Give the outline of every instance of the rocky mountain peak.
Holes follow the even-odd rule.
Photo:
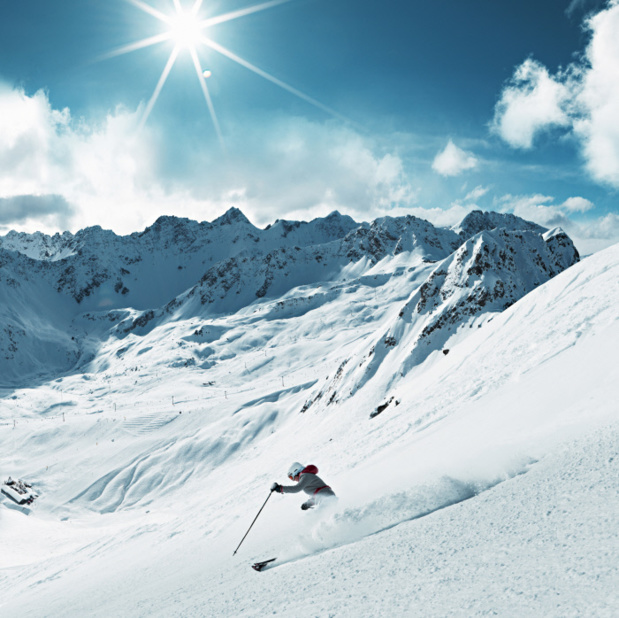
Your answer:
[[[231,207],[222,215],[213,221],[212,224],[216,226],[239,224],[245,224],[252,225],[248,218],[244,214],[241,210],[235,207]]]
[[[434,352],[440,351],[451,337],[466,326],[472,327],[474,321],[484,314],[501,312],[533,290],[578,261],[578,253],[569,238],[560,229],[544,234],[531,230],[515,230],[497,228],[481,231],[467,240],[448,256],[433,267],[419,286],[414,287],[408,299],[386,330],[377,334],[370,348],[363,356],[348,364],[342,376],[338,376],[339,390],[354,394],[378,373],[387,358],[396,355],[395,365],[400,368],[399,376],[389,376],[384,379],[394,382],[425,360]],[[332,383],[328,388],[334,390],[336,386]],[[483,218],[487,223],[493,218]],[[322,389],[317,398],[322,396]]]
[[[464,241],[484,230],[490,230],[498,228],[509,230],[530,230],[538,233],[542,233],[546,231],[544,227],[511,214],[506,213],[488,212],[477,210],[469,213],[454,230]]]

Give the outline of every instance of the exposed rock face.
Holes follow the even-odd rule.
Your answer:
[[[510,215],[475,212],[468,215],[456,230],[440,228],[415,217],[383,218],[360,224],[338,213],[308,222],[278,221],[264,229],[255,228],[240,210],[233,208],[212,222],[198,222],[175,217],[161,217],[145,231],[122,237],[98,227],[53,236],[10,233],[0,239],[0,371],[4,376],[63,372],[93,355],[101,338],[146,333],[163,321],[196,315],[228,315],[261,300],[278,299],[299,286],[314,285],[329,286],[352,267],[357,278],[384,259],[437,265],[421,285],[411,283],[410,295],[398,322],[414,325],[414,357],[425,358],[423,350],[441,345],[461,322],[486,311],[500,311],[579,259],[571,240],[560,229],[547,232],[539,226]],[[378,337],[373,350],[398,351],[403,338],[400,325]],[[297,297],[293,313],[334,298],[327,290],[303,303]],[[379,354],[375,354],[371,364],[376,365]]]
[[[409,305],[405,309],[405,313],[411,310],[420,315],[424,314],[431,318],[419,334],[419,340],[428,339],[436,331],[448,329],[464,322],[470,317],[486,311],[502,311],[533,289],[578,261],[578,253],[565,234],[553,235],[547,238],[533,231],[511,231],[502,229],[481,232],[467,241],[437,269],[429,277],[419,290],[419,298],[413,310]]]
[[[454,230],[464,240],[468,239],[482,231],[500,228],[501,229],[515,231],[523,231],[527,230],[539,233],[543,233],[547,230],[539,225],[522,219],[514,215],[493,212],[471,211]]]
[[[350,373],[343,381],[342,389],[352,395],[379,372],[387,355],[398,355],[401,376],[422,362],[433,352],[442,350],[445,343],[461,326],[472,325],[472,320],[486,313],[501,312],[538,286],[579,261],[578,253],[569,237],[560,228],[543,233],[532,230],[530,225],[525,225],[526,230],[511,230],[515,225],[513,219],[508,219],[508,229],[494,227],[490,230],[481,231],[461,244],[453,253],[437,264],[422,284],[414,290],[387,330],[379,333],[365,354],[350,366]],[[496,223],[499,218],[483,218]],[[387,381],[397,380],[397,376],[390,376]]]

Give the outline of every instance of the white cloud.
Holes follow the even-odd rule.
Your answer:
[[[590,35],[590,41],[581,59],[553,76],[538,62],[528,59],[516,71],[512,79],[503,91],[495,109],[493,130],[512,147],[531,148],[537,134],[554,127],[562,127],[570,131],[580,144],[587,168],[592,178],[599,182],[619,187],[619,84],[619,48],[618,42],[619,22],[619,0],[611,0],[606,7],[585,21]]]
[[[554,203],[556,198],[540,194],[515,196],[508,194],[498,199],[497,204],[501,212],[510,212],[527,220],[533,221],[541,225],[548,227],[553,227],[561,224],[566,218],[566,212]]]
[[[562,209],[568,212],[579,212],[583,213],[588,211],[594,208],[594,204],[590,201],[585,198],[579,197],[570,197],[561,205]]]
[[[456,176],[467,170],[476,168],[478,164],[477,158],[471,153],[463,150],[456,146],[451,139],[443,150],[437,154],[432,164],[432,168],[441,175],[446,176]]]
[[[575,102],[576,113],[574,121],[574,131],[581,141],[588,170],[595,179],[619,187],[619,6],[619,2],[612,2],[607,9],[593,16],[588,22],[592,38],[586,54],[589,65],[580,69],[579,88],[576,93]]]
[[[148,126],[136,133],[141,110],[116,109],[98,123],[73,119],[69,110],[54,110],[43,90],[29,97],[24,91],[0,86],[0,199],[0,222],[5,230],[11,227],[25,231],[71,229],[98,224],[124,234],[141,229],[163,213],[204,220],[214,218],[233,205],[242,208],[254,223],[262,225],[281,217],[307,219],[338,209],[359,218],[369,218],[398,207],[411,206],[417,194],[407,181],[399,155],[384,150],[373,140],[335,122],[317,123],[295,118],[280,119],[270,124],[256,123],[227,136],[227,158],[216,143],[211,148],[176,140],[171,151],[157,127]],[[54,196],[56,205],[72,204],[54,219],[49,210],[43,213],[41,196]],[[21,196],[39,196],[37,200],[14,201]]]
[[[464,201],[470,202],[471,201],[475,201],[479,199],[488,193],[490,187],[484,187],[479,185],[465,195]]]
[[[289,218],[306,219],[327,214],[336,209],[347,213],[359,219],[372,218],[379,212],[413,204],[417,193],[406,180],[401,159],[393,153],[377,154],[378,147],[369,139],[333,123],[319,124],[300,119],[284,119],[269,127],[267,136],[263,127],[246,130],[237,138],[241,141],[231,146],[235,156],[235,168],[226,182],[242,188],[244,199],[240,207],[256,222],[263,224],[283,215]],[[262,146],[266,141],[269,145],[265,151]]]
[[[588,220],[584,222],[575,222],[570,219],[563,226],[573,240],[581,255],[587,255],[606,248],[612,245],[619,243],[619,216],[615,213],[608,213],[608,214]]]
[[[527,220],[535,222],[548,228],[561,227],[570,235],[579,251],[584,255],[597,251],[619,242],[619,216],[613,213],[608,214],[600,217],[575,220],[572,216],[591,210],[595,206],[588,200],[579,196],[569,198],[561,203],[555,203],[555,199],[551,196],[538,194],[520,196],[506,195],[496,201],[496,207],[503,212],[510,212]]]
[[[73,227],[98,223],[110,228],[123,218],[130,224],[143,224],[145,211],[153,196],[149,191],[137,191],[139,186],[148,186],[153,182],[152,149],[148,134],[135,135],[137,113],[118,108],[95,126],[72,119],[69,109],[54,110],[43,90],[29,97],[23,90],[0,87],[0,134],[4,136],[0,144],[0,193],[3,225],[26,230]],[[50,218],[50,209],[53,204],[57,207],[66,205],[57,212],[62,217]]]
[[[533,220],[543,225],[558,225],[557,221],[575,213],[584,213],[594,208],[594,204],[585,198],[578,196],[570,197],[561,203],[557,203],[554,197],[540,194],[515,196],[509,194],[500,198],[497,203],[503,211],[509,211],[519,216]]]
[[[516,71],[509,84],[503,91],[500,99],[496,106],[492,129],[505,141],[514,147],[527,149],[532,147],[535,135],[542,130],[557,126],[567,126],[569,122],[568,114],[563,109],[569,98],[569,92],[566,86],[550,76],[546,68],[534,60],[528,58]]]
[[[446,208],[426,208],[418,207],[410,208],[401,215],[410,214],[429,221],[435,226],[448,228],[457,226],[470,212],[483,209],[477,204],[477,200],[485,195],[489,192],[490,188],[479,185],[466,194],[463,200],[458,199],[454,201]]]

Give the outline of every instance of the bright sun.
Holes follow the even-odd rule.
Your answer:
[[[196,48],[200,42],[202,37],[202,30],[203,26],[200,19],[192,12],[181,11],[170,18],[169,27],[169,31],[171,38],[175,45],[182,48],[191,50]]]
[[[165,25],[165,31],[161,33],[119,48],[107,54],[103,58],[114,57],[161,43],[172,42],[173,48],[151,97],[146,106],[140,122],[140,128],[144,125],[155,104],[180,52],[189,53],[218,138],[223,148],[223,140],[219,124],[206,82],[213,74],[210,70],[202,66],[198,52],[205,48],[220,54],[298,97],[332,115],[346,121],[341,115],[295,88],[276,78],[242,58],[205,35],[205,30],[212,26],[226,22],[289,2],[292,0],[268,0],[260,4],[237,10],[217,16],[205,17],[200,15],[203,0],[194,0],[190,9],[186,10],[181,4],[182,0],[172,0],[171,13],[165,13],[153,7],[142,0],[126,0],[142,11],[157,19]]]

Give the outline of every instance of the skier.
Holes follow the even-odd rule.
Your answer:
[[[300,463],[296,462],[290,466],[287,476],[298,484],[291,486],[284,486],[274,482],[271,487],[271,492],[276,491],[282,493],[296,493],[303,491],[311,497],[301,505],[301,510],[306,510],[320,504],[326,500],[331,500],[336,498],[335,493],[321,478],[317,476],[318,468],[313,465],[304,466]]]

